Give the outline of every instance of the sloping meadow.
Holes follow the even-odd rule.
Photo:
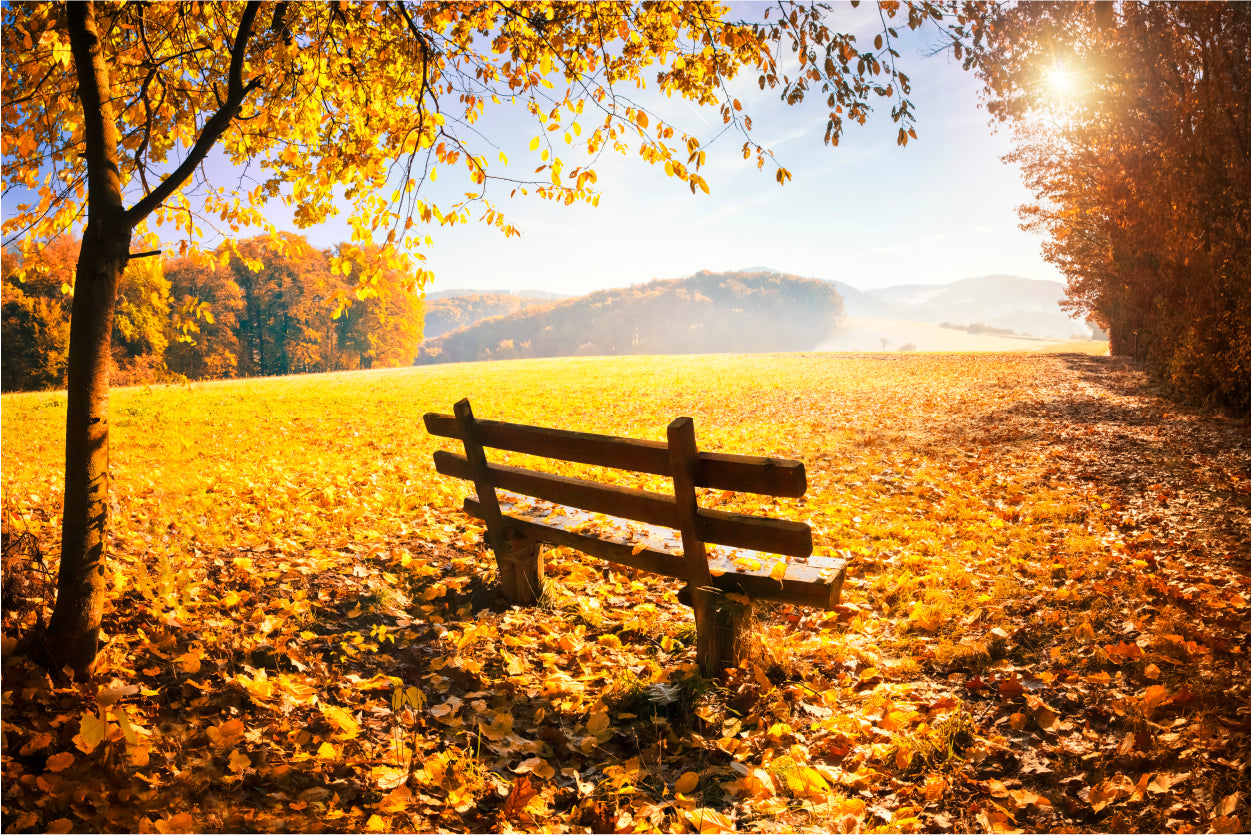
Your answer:
[[[11,649],[48,610],[56,567],[64,393],[5,396],[3,403],[4,666],[4,802],[6,831],[128,830],[133,831],[943,831],[1083,830],[1244,831],[1247,821],[1249,599],[1251,448],[1246,423],[1181,412],[1150,395],[1136,371],[1113,360],[1064,355],[790,355],[531,359],[116,391],[112,398],[113,515],[107,636],[95,680],[58,688]],[[803,520],[812,525],[817,553],[851,557],[842,605],[830,612],[761,606],[748,660],[715,682],[695,675],[693,624],[672,580],[620,571],[564,548],[547,551],[548,584],[539,606],[515,609],[499,598],[481,526],[460,511],[467,487],[434,474],[430,455],[445,442],[427,437],[420,417],[469,396],[477,417],[660,440],[671,418],[692,415],[701,449],[801,459],[808,469],[807,496],[759,507],[751,496],[704,491],[703,505]],[[661,491],[664,482],[603,472],[596,476]]]

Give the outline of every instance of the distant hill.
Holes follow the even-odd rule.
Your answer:
[[[488,318],[510,314],[533,305],[550,303],[550,299],[540,297],[536,295],[528,296],[508,294],[488,293],[477,294],[467,292],[461,295],[459,291],[444,291],[457,293],[457,295],[441,295],[427,294],[425,305],[423,339],[428,340]]]
[[[683,279],[659,280],[619,289],[597,291],[584,296],[526,308],[508,315],[486,319],[422,343],[418,364],[507,358],[621,354],[797,351],[813,349],[834,329],[842,312],[842,299],[832,285],[823,281],[762,272],[703,273]]]

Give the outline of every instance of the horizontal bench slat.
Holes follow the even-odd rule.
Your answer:
[[[591,517],[576,511],[559,511],[549,520],[540,521],[520,515],[514,502],[501,498],[506,523],[533,540],[570,548],[623,565],[670,577],[683,578],[686,570],[676,552],[681,547],[679,538],[654,530],[632,537],[620,529],[612,528],[587,534],[571,529],[585,524]],[[838,603],[845,574],[845,560],[813,557],[806,563],[788,562],[782,581],[770,576],[773,561],[766,554],[734,548],[727,553],[714,553],[709,560],[714,585],[722,591],[742,593],[757,599],[829,609]],[[481,505],[470,497],[463,503],[467,514],[482,519]],[[756,558],[759,568],[744,567],[744,558]]]
[[[794,557],[807,557],[813,552],[812,530],[806,524],[789,520],[778,519],[699,508],[697,512],[698,529],[697,534],[704,542]]]
[[[587,511],[673,528],[677,526],[675,500],[671,497],[631,488],[599,484],[592,481],[537,472],[505,465],[488,464],[492,481],[498,488]],[[700,508],[698,512],[698,537],[706,542],[794,557],[806,557],[813,552],[811,529],[803,523]],[[466,479],[473,478],[467,460],[462,456],[440,450],[433,455],[436,471],[444,475]]]
[[[657,442],[486,420],[475,420],[481,442],[487,447],[560,460],[672,477],[667,445]],[[696,483],[699,487],[795,498],[802,496],[806,490],[806,475],[802,462],[786,459],[717,453],[700,452]],[[432,413],[423,416],[427,430],[432,435],[456,439],[462,438],[454,416]]]
[[[632,519],[649,524],[674,527],[676,523],[674,500],[670,497],[631,488],[601,484],[581,479],[537,472],[505,465],[487,464],[491,479],[497,488],[592,512]],[[467,461],[463,456],[440,450],[434,453],[435,468],[440,474],[465,479],[473,478]]]

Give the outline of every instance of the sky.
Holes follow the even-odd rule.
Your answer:
[[[1008,129],[992,131],[986,111],[978,108],[978,80],[947,55],[930,56],[932,37],[906,34],[900,47],[902,68],[912,77],[919,139],[899,148],[886,99],[866,125],[847,125],[839,147],[822,144],[827,112],[820,106],[787,107],[774,91],[760,92],[753,74],[735,88],[755,124],[754,134],[794,176],[779,186],[768,163],[762,171],[741,156],[742,138],[730,133],[709,149],[705,175],[712,193],[692,195],[687,185],[633,155],[605,154],[597,166],[600,206],[564,205],[535,198],[499,199],[499,206],[523,235],[509,239],[484,223],[434,230],[426,264],[436,277],[426,290],[465,288],[512,292],[527,289],[573,294],[692,274],[700,270],[724,271],[762,266],[801,276],[841,280],[862,290],[902,283],[934,284],[995,273],[1064,281],[1060,273],[1041,258],[1039,236],[1019,230],[1016,206],[1031,200],[1015,168],[999,160],[1011,148]],[[523,176],[536,164],[526,148],[537,130],[527,118],[493,134]],[[659,101],[658,110],[672,123],[715,130],[721,118],[714,110],[704,112],[677,98]],[[860,42],[870,42],[877,11],[865,3],[858,11],[841,5],[844,25],[867,32]],[[321,246],[350,238],[346,225],[333,221],[304,234]],[[736,12],[752,14],[752,4],[738,4]]]

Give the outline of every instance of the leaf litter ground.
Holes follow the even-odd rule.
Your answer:
[[[107,637],[96,680],[59,687],[10,649],[47,610],[55,567],[63,394],[5,396],[3,764],[5,831],[1083,831],[1245,831],[1251,734],[1251,439],[1247,423],[1188,411],[1157,398],[1134,367],[1105,357],[1021,354],[626,358],[462,365],[114,393],[115,495]],[[539,607],[511,608],[494,593],[493,563],[478,525],[458,511],[464,488],[433,474],[420,416],[467,394],[481,416],[659,439],[672,416],[693,414],[702,448],[803,459],[810,475],[807,496],[767,510],[811,523],[819,552],[852,557],[843,605],[830,613],[780,606],[760,609],[749,660],[716,682],[694,675],[694,628],[671,580],[623,573],[563,548],[548,552],[549,584]],[[707,493],[703,503],[751,513],[750,497]]]

